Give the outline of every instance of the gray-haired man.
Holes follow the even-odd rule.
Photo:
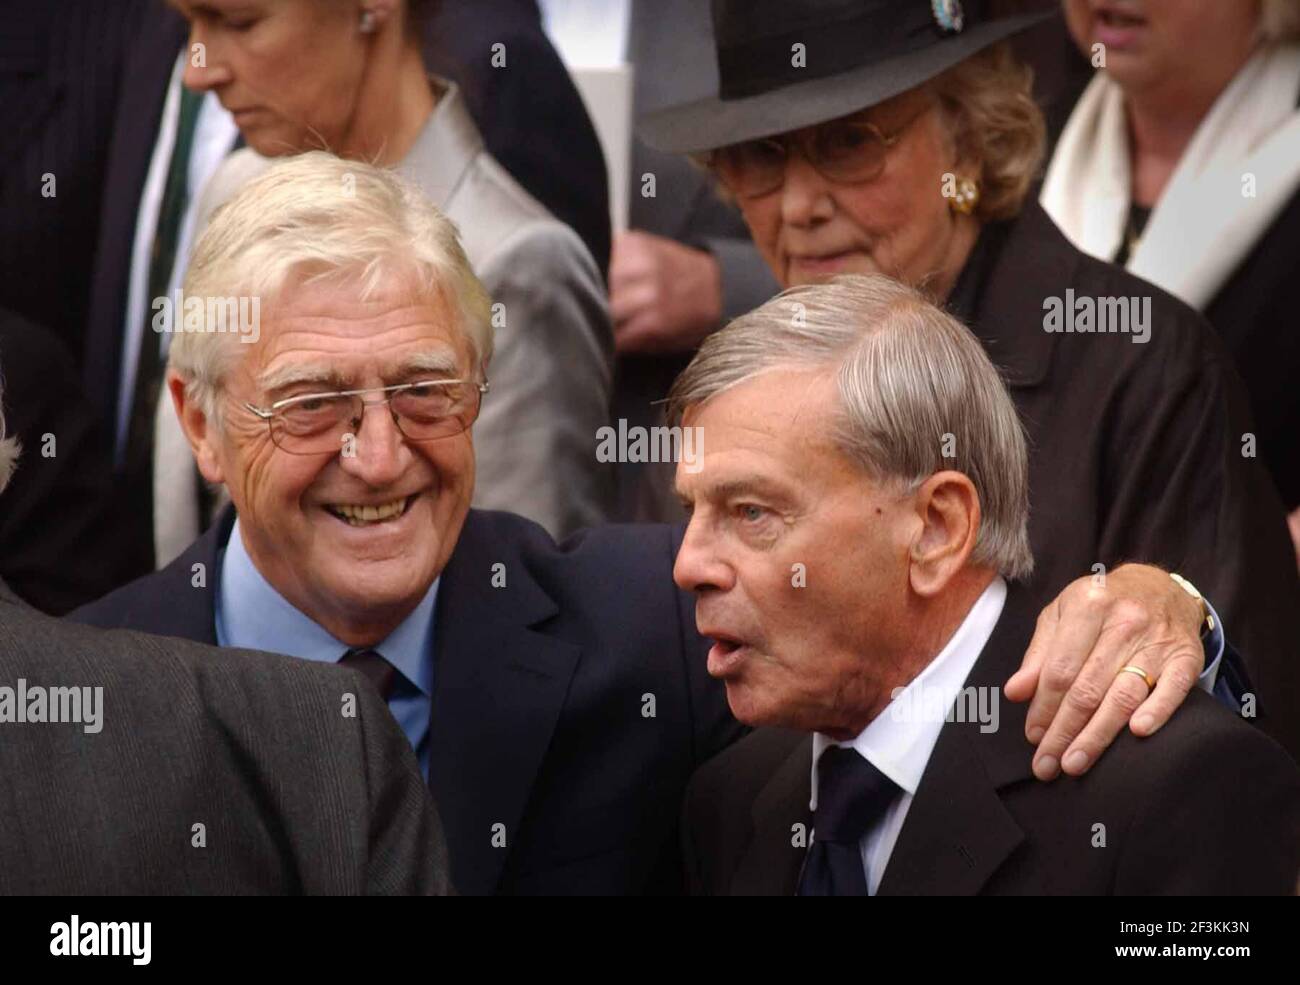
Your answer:
[[[677,487],[693,514],[674,568],[678,585],[696,593],[699,630],[713,639],[708,671],[725,682],[730,707],[742,722],[763,727],[702,767],[687,794],[685,840],[689,873],[696,891],[720,894],[1276,893],[1293,891],[1300,860],[1300,774],[1281,748],[1200,692],[1153,738],[1121,737],[1081,783],[1034,784],[1023,753],[1024,707],[1002,703],[1001,689],[1033,634],[1040,603],[1006,584],[1029,575],[1027,453],[1014,406],[976,337],[909,288],[880,277],[842,277],[824,286],[790,290],[709,339],[669,396],[673,417],[706,433],[702,469],[678,469]]]

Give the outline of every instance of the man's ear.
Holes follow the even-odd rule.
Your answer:
[[[934,474],[921,485],[914,495],[914,508],[920,523],[910,549],[909,577],[912,589],[922,597],[933,597],[939,594],[966,565],[977,539],[981,516],[978,494],[968,476],[957,471],[943,471]]]
[[[166,381],[179,422],[190,446],[200,472],[209,483],[224,483],[224,477],[216,447],[219,436],[217,427],[197,403],[187,397],[185,381],[173,370],[167,370]]]

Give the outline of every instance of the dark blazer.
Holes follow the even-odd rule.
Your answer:
[[[445,825],[456,888],[462,893],[618,894],[681,891],[681,875],[677,825],[684,786],[693,770],[743,732],[728,710],[723,689],[705,673],[705,644],[695,631],[693,599],[673,587],[670,572],[681,534],[664,527],[605,527],[579,534],[558,548],[541,527],[511,514],[471,511],[451,559],[441,575],[436,615],[430,782]],[[174,563],[73,614],[73,618],[103,626],[127,626],[214,643],[213,595],[218,579],[218,553],[229,534],[234,515],[230,512]],[[505,587],[492,587],[497,572],[504,574]],[[201,570],[203,587],[192,587]]]
[[[1033,778],[1023,736],[1027,706],[1000,701],[999,728],[984,734],[977,723],[944,724],[879,885],[879,895],[1003,895],[1294,894],[1300,869],[1300,771],[1276,744],[1197,690],[1173,719],[1150,739],[1137,739],[1126,729],[1086,777],[1043,783]],[[760,729],[719,755],[692,779],[684,806],[684,850],[692,892],[713,895],[789,895],[795,893],[807,849],[796,846],[797,824],[810,829],[811,736],[782,729]],[[998,625],[967,680],[968,686],[999,687],[1018,665],[1033,630],[1038,607],[1013,587]]]
[[[114,495],[108,437],[88,405],[70,353],[51,332],[0,308],[0,373],[4,381],[4,417],[7,435],[18,436],[24,452],[0,502],[0,575],[20,597],[43,611],[59,615],[99,597],[128,579],[133,571],[125,564],[130,550],[122,526],[113,522],[112,499]]]
[[[1029,531],[1036,567],[1031,586],[1039,598],[1051,599],[1072,579],[1128,561],[1154,562],[1187,576],[1216,606],[1258,692],[1259,724],[1300,761],[1300,613],[1300,583],[1281,505],[1260,459],[1241,457],[1242,433],[1254,430],[1242,385],[1218,336],[1200,315],[1180,301],[1115,266],[1089,258],[1073,247],[1035,201],[1015,221],[987,225],[950,298],[950,308],[971,326],[1002,373],[1028,433],[1031,510]],[[1151,297],[1152,328],[1149,342],[1136,345],[1127,334],[1056,334],[1044,331],[1044,299],[1064,296],[1067,288],[1091,297]]]
[[[0,754],[0,894],[113,895],[156,894],[443,894],[450,891],[445,843],[410,747],[375,691],[353,671],[268,654],[208,647],[131,632],[107,633],[44,616],[28,608],[0,585],[0,682],[6,687],[103,687],[99,733],[76,723],[6,724]],[[355,696],[355,715],[341,714],[348,692]]]

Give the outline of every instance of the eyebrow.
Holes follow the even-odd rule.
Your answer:
[[[271,394],[295,385],[312,384],[344,390],[351,382],[334,367],[324,363],[315,363],[311,364],[297,363],[280,367],[262,374],[258,380],[258,385],[264,393]]]
[[[425,375],[451,378],[461,374],[460,364],[455,352],[448,347],[439,347],[415,354],[403,361],[392,375],[393,378],[417,375]],[[386,380],[391,374],[385,374]]]
[[[750,495],[762,497],[784,504],[790,504],[793,499],[792,495],[775,481],[760,476],[751,476],[727,480],[715,485],[707,485],[698,491],[694,499],[706,498],[716,500],[725,500]],[[686,497],[680,487],[675,485],[675,493],[684,503],[694,502]]]
[[[264,393],[270,394],[297,385],[318,385],[324,388],[341,390],[351,388],[355,380],[327,363],[294,363],[264,373],[257,382]],[[416,375],[452,379],[461,371],[455,353],[448,347],[438,347],[414,354],[404,360],[394,369],[385,371],[382,375],[385,382],[408,379]]]

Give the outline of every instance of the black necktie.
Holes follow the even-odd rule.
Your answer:
[[[824,751],[818,763],[818,802],[813,819],[814,836],[798,888],[800,896],[865,896],[869,894],[860,848],[861,838],[879,819],[901,789],[852,748],[833,746]]]
[[[386,703],[390,699],[396,682],[397,669],[377,652],[369,649],[364,650],[350,649],[340,658],[339,664],[360,671],[373,685]]]

